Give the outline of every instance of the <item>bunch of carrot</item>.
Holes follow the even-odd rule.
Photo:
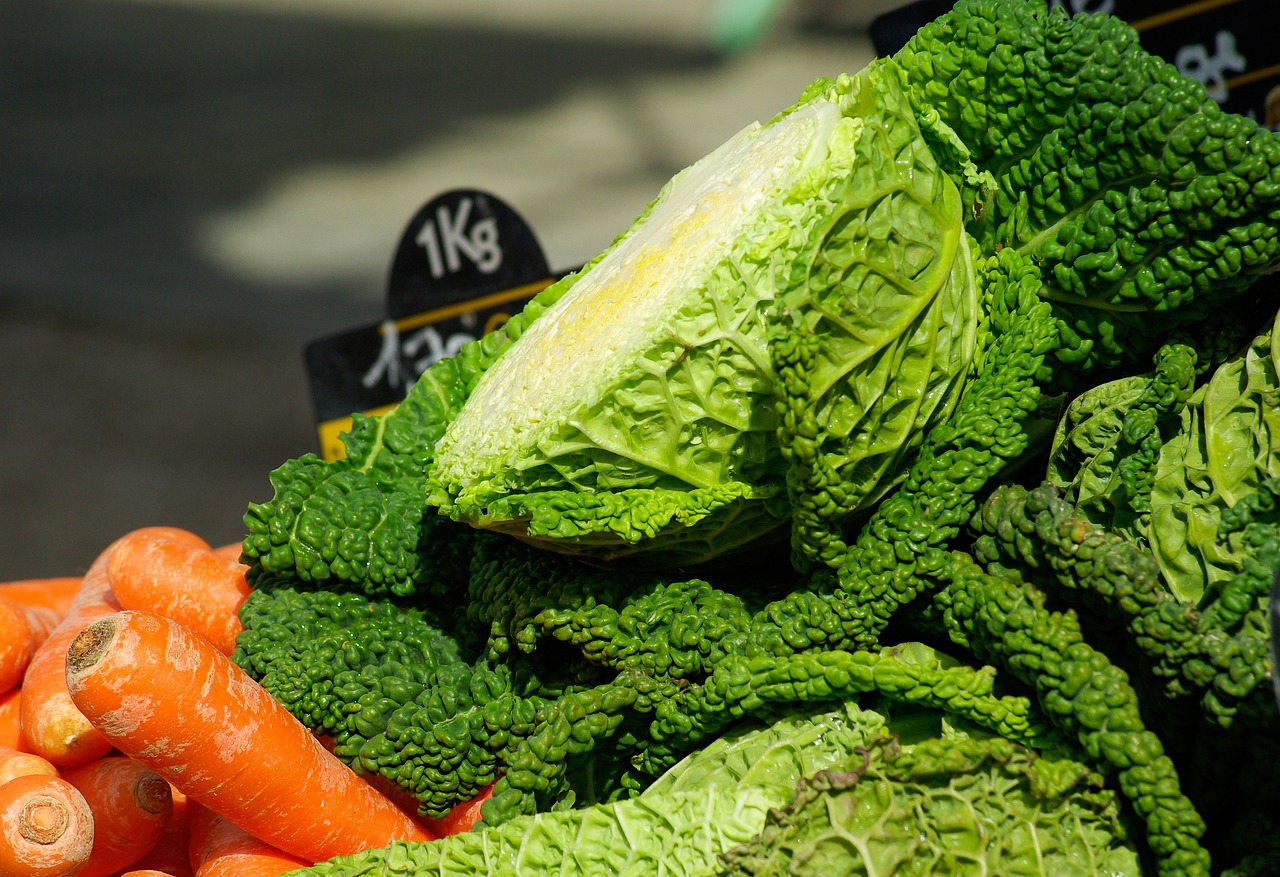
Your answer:
[[[468,828],[478,817],[476,802],[460,806],[455,817],[435,824],[420,820],[389,791],[359,777],[229,658],[240,629],[237,610],[250,591],[236,545],[215,548],[190,531],[169,527],[149,527],[131,531],[106,547],[83,576],[0,583],[0,877],[272,877],[305,865],[399,840],[422,840]]]

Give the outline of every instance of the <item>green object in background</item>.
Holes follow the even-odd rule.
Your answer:
[[[717,0],[712,10],[710,29],[710,39],[713,47],[722,54],[734,54],[750,47],[760,40],[774,21],[784,5],[784,0]]]

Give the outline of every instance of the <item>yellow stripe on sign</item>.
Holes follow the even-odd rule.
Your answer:
[[[1228,90],[1246,84],[1271,77],[1280,74],[1280,64],[1277,64],[1244,73],[1234,77],[1228,78],[1225,82]]]
[[[394,322],[398,330],[412,329],[438,322],[470,312],[482,310],[534,295],[552,283],[555,278],[545,278],[499,292],[462,301],[455,304],[397,319]]]
[[[322,458],[329,463],[345,457],[345,448],[341,440],[341,435],[351,430],[353,422],[353,417],[347,416],[323,422],[318,425],[318,431]],[[388,412],[397,407],[393,404],[369,409],[362,413],[372,416],[377,416]]]
[[[1170,10],[1147,17],[1129,22],[1132,27],[1139,32],[1164,25],[1185,18],[1220,7],[1232,4],[1240,0],[1199,0],[1199,2],[1188,3]]]

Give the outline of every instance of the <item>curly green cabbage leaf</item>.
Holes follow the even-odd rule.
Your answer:
[[[1225,111],[1200,84],[1160,56],[1144,51],[1137,30],[1118,17],[1096,13],[1070,14],[1062,4],[1025,0],[959,0],[950,11],[922,27],[891,60],[940,160],[953,152],[959,161],[949,165],[956,179],[966,180],[967,227],[984,253],[1010,246],[1037,262],[1046,277],[1042,296],[1054,302],[1062,333],[1061,362],[1072,367],[1058,377],[1073,385],[1088,369],[1141,363],[1175,327],[1207,321],[1280,258],[1280,138],[1253,119]]]
[[[1144,539],[1150,517],[1153,468],[1169,429],[1169,419],[1181,411],[1194,390],[1197,362],[1196,351],[1185,345],[1170,342],[1157,353],[1152,371],[1101,383],[1070,400],[1051,439],[1047,481],[1061,488],[1083,518],[1136,540]]]
[[[786,479],[774,403],[776,378],[767,343],[771,319],[802,320],[821,340],[811,394],[823,430],[841,439],[846,511],[871,503],[901,476],[901,459],[917,446],[926,426],[950,412],[976,346],[977,298],[958,189],[933,159],[895,79],[876,69],[816,84],[791,108],[761,126],[751,127],[672,179],[638,221],[487,370],[438,443],[429,476],[428,501],[455,519],[540,542],[554,549],[610,557],[653,550],[678,563],[703,559],[760,538],[787,521]]]

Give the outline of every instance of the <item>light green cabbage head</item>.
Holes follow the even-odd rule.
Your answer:
[[[776,379],[768,342],[770,323],[784,319],[819,335],[821,347],[811,393],[824,429],[836,437],[845,459],[830,461],[834,469],[854,474],[845,492],[849,511],[881,495],[900,475],[899,459],[917,446],[926,425],[948,414],[975,347],[977,303],[959,192],[931,155],[896,80],[874,65],[857,76],[815,83],[796,104],[764,125],[752,126],[673,178],[634,224],[579,274],[562,281],[570,286],[486,372],[437,445],[429,475],[428,502],[455,519],[537,541],[555,549],[609,558],[649,550],[666,563],[695,563],[778,530],[788,517],[785,465],[779,452]]]
[[[926,877],[943,874],[959,877],[1048,877],[1116,877],[1143,873],[1133,845],[1125,839],[1113,793],[1090,788],[1088,770],[1078,763],[1039,757],[1004,740],[985,740],[956,736],[951,739],[933,738],[903,747],[895,738],[881,737],[862,750],[858,763],[849,771],[825,770],[803,778],[787,807],[771,810],[761,833],[749,843],[729,850],[719,877],[831,877]]]

